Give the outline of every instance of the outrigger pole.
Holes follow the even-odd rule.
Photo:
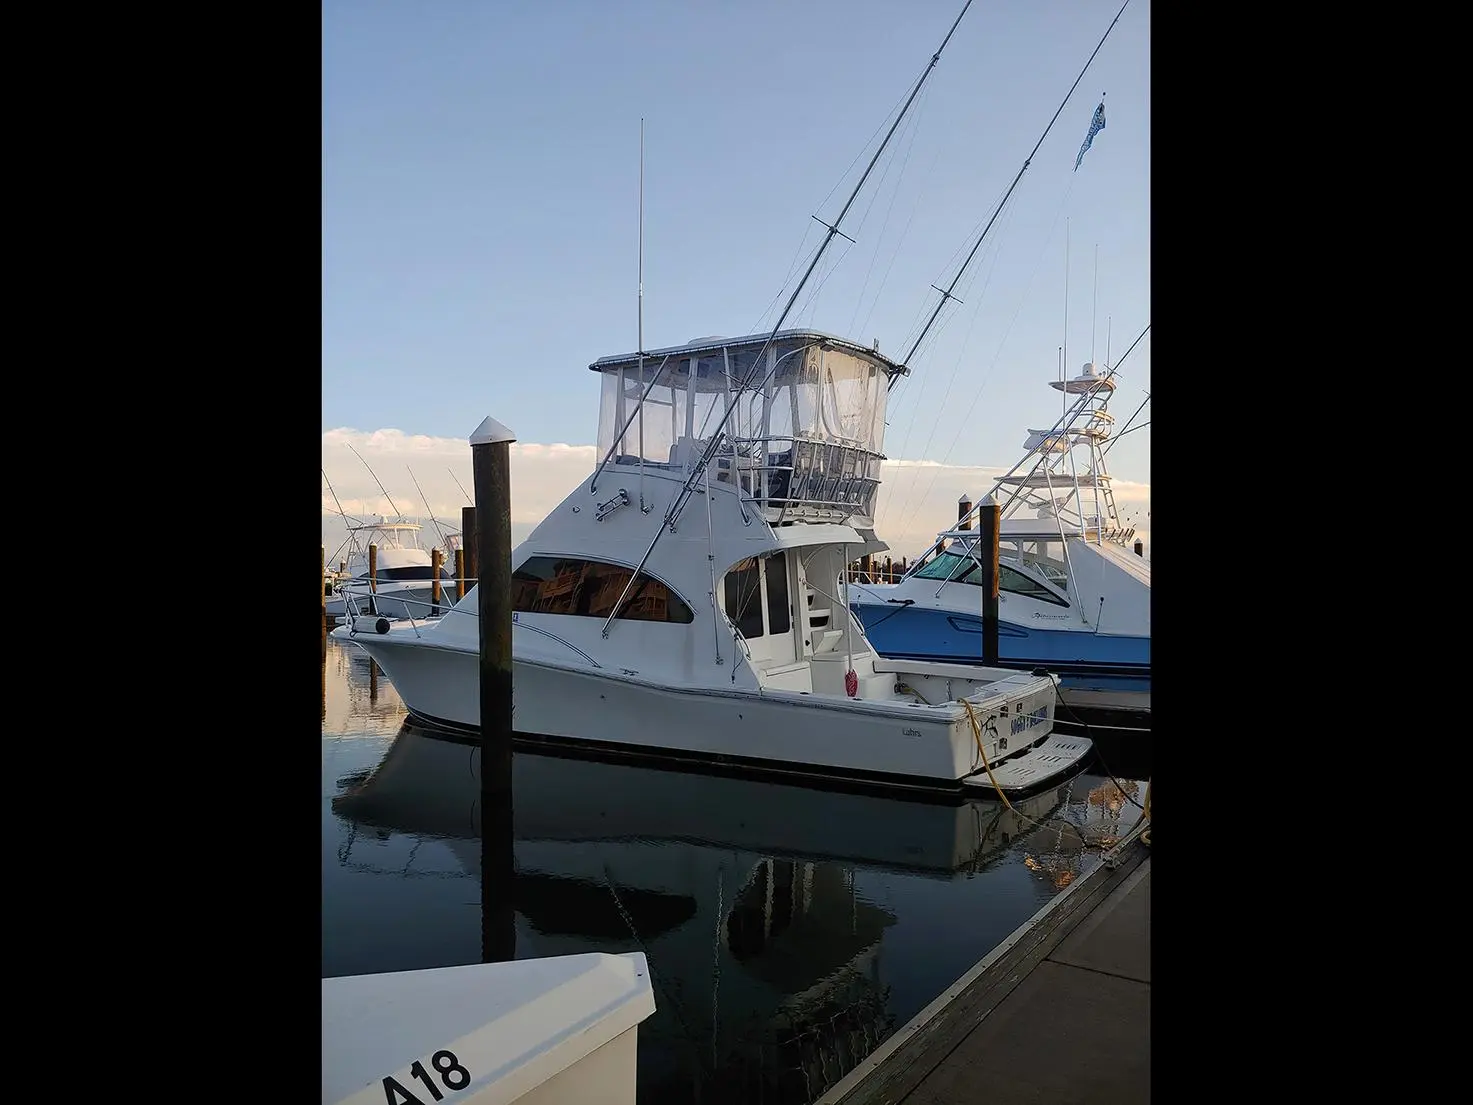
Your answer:
[[[909,96],[833,224],[826,223],[816,215],[811,216],[828,230],[803,276],[795,288],[753,363],[760,364],[799,296],[835,236],[841,235],[839,228],[890,141],[940,58],[942,52],[973,1],[966,0],[955,21],[913,88]],[[733,401],[728,406],[701,455],[668,509],[663,522],[625,586],[602,628],[601,636],[607,638],[611,626],[658,541],[667,529],[673,531],[676,520],[720,446],[723,429],[738,405]],[[763,377],[760,386],[765,388],[767,380],[776,369],[774,365]],[[750,372],[738,390],[745,390],[752,377]]]
[[[1109,26],[1028,156],[971,249],[967,257],[945,290],[932,285],[942,297],[908,353],[901,363],[906,365],[913,358],[948,300],[954,299],[953,290],[970,265],[985,237],[991,228],[1057,119],[1066,105],[1111,31],[1128,5],[1127,0]],[[898,376],[891,376],[887,386],[887,391],[895,386]]]

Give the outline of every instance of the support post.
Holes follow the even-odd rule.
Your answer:
[[[432,550],[432,579],[431,592],[432,604],[430,612],[430,617],[438,617],[441,613],[442,590],[441,577],[444,552],[437,547]]]
[[[463,547],[455,549],[454,554],[455,596],[457,603],[464,598],[466,591],[465,551]]]
[[[477,527],[477,509],[473,506],[462,507],[462,531],[464,550],[464,571],[463,582],[467,591],[476,582],[478,559],[477,553],[479,541]]]
[[[999,657],[999,627],[1000,525],[1001,507],[990,493],[980,503],[978,509],[978,527],[979,533],[977,554],[982,570],[981,588],[983,597],[983,664],[997,665]]]
[[[478,588],[479,658],[479,698],[482,835],[482,962],[503,962],[515,958],[515,935],[512,891],[514,876],[512,781],[513,686],[509,450],[515,434],[488,416],[471,436],[475,494],[474,529],[462,530],[469,539],[473,533]]]
[[[377,548],[375,544],[369,544],[367,549],[368,557],[368,573],[370,585],[370,592],[368,610],[370,616],[377,616],[377,611],[375,598],[376,588]]]
[[[969,495],[964,493],[959,499],[957,509],[957,528],[961,530],[971,530],[972,523],[969,516],[973,505]]]

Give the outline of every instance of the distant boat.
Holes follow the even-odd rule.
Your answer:
[[[998,664],[1023,670],[1044,667],[1061,675],[1062,721],[1079,709],[1099,718],[1150,715],[1150,564],[1133,547],[1135,530],[1120,519],[1105,459],[1114,419],[1106,408],[1115,388],[1114,372],[1088,363],[1077,377],[1049,384],[1075,398],[1052,428],[1029,430],[1022,459],[996,481],[988,494],[1000,507]],[[893,584],[853,583],[850,602],[879,654],[899,660],[955,663],[980,662],[982,654],[981,571],[975,522],[984,496]]]
[[[440,571],[441,595],[437,609],[433,593],[434,568],[432,552],[419,545],[420,524],[400,519],[392,522],[382,516],[378,520],[348,526],[353,548],[344,573],[329,585],[331,593],[325,597],[326,613],[336,621],[352,615],[373,615],[391,619],[426,618],[444,611],[454,602],[455,579],[450,569],[442,564]],[[375,568],[372,583],[369,576],[368,545],[374,545]]]

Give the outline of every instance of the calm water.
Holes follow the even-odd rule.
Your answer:
[[[1118,839],[1135,824],[1146,782],[1094,771],[1008,810],[997,802],[937,805],[516,752],[514,762],[515,878],[507,896],[517,959],[605,950],[646,952],[654,979],[657,1012],[638,1029],[640,1103],[806,1103],[819,1095],[1098,859],[1097,841]],[[358,648],[327,641],[323,668],[322,761],[322,977],[481,962],[483,928],[478,749],[412,727],[391,682]]]

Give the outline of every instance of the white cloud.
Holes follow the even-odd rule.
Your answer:
[[[463,507],[472,505],[474,491],[470,445],[465,438],[437,438],[389,429],[367,432],[344,428],[322,434],[322,540],[331,565],[347,555],[341,548],[347,532],[338,508],[353,517],[402,513],[423,523],[426,547],[442,543],[438,530],[459,531]],[[955,522],[959,496],[981,496],[1002,471],[996,468],[953,466],[925,460],[895,459],[884,463],[876,522],[879,537],[890,545],[892,557],[912,557],[928,548],[938,530]],[[512,542],[522,540],[597,464],[594,445],[515,443],[510,446]],[[1114,480],[1117,508],[1149,548],[1150,484]]]

